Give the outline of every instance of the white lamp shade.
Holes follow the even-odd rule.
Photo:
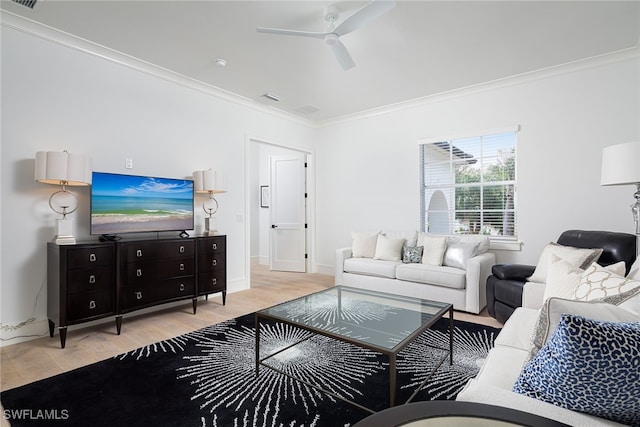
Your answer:
[[[640,142],[628,142],[630,143],[619,144],[607,147],[603,149],[601,180],[601,185],[627,185],[640,183]]]
[[[208,170],[193,171],[194,188],[197,193],[222,193],[226,192],[226,181],[222,175],[216,171],[210,169]]]
[[[92,170],[91,159],[83,155],[65,152],[50,152],[37,152],[35,160],[35,180],[42,183],[60,185],[65,184],[69,186],[79,186],[90,185],[92,181]]]

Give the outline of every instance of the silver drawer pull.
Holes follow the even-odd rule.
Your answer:
[[[89,261],[91,262],[95,262],[97,259],[96,255],[93,253],[91,253],[89,257]]]
[[[180,263],[179,268],[180,271],[184,271],[185,267],[186,266],[182,263]]]
[[[212,281],[212,285],[216,285],[217,283],[217,278],[213,278]]]
[[[136,271],[136,275],[137,277],[141,277],[143,273],[142,274],[142,269],[137,269]]]
[[[214,268],[217,264],[217,261],[218,260],[214,259],[212,261],[212,265]]]
[[[215,250],[217,249],[217,243],[213,243],[212,245],[212,249]]]
[[[89,284],[93,284],[96,283],[96,279],[95,275],[91,274],[89,277]]]
[[[142,298],[142,292],[137,291],[136,293],[135,291],[136,298],[137,300],[141,300]]]
[[[180,291],[184,291],[185,289],[185,288],[184,284],[180,284],[179,289]]]
[[[142,253],[143,254],[141,249],[138,249],[136,252],[136,256],[138,257],[142,257]]]
[[[185,251],[185,247],[181,245],[179,248],[179,253],[184,253]]]
[[[95,309],[96,307],[96,302],[92,300],[89,303],[89,308],[91,309]]]

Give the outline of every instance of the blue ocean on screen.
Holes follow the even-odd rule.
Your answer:
[[[168,198],[107,196],[94,196],[92,199],[92,214],[97,215],[161,215],[190,214],[192,210],[192,200],[181,198]]]

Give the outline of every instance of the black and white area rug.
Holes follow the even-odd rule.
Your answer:
[[[76,426],[192,426],[196,427],[243,426],[277,427],[350,426],[369,415],[366,411],[263,366],[256,378],[254,317],[250,314],[151,345],[63,374],[3,392],[1,396],[4,417],[12,426],[51,425]],[[387,358],[379,354],[342,342],[311,334],[303,330],[278,323],[261,323],[261,353],[271,354],[298,341],[302,342],[268,360],[269,364],[296,377],[374,410],[382,410],[389,405],[389,367]],[[470,323],[455,321],[454,364],[449,366],[448,357],[413,400],[453,399],[468,380],[476,375],[499,330]],[[444,352],[433,347],[448,347],[448,319],[443,319],[424,333],[398,355],[398,402],[404,402],[444,356]]]

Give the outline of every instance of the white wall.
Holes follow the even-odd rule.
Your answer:
[[[518,228],[523,250],[517,252],[497,251],[498,261],[535,264],[543,246],[567,229],[599,229],[633,233],[633,223],[629,207],[632,202],[633,187],[603,187],[599,186],[601,153],[605,146],[640,139],[640,68],[636,52],[527,76],[435,98],[431,101],[409,108],[336,124],[321,129],[316,136],[318,221],[317,226],[317,266],[323,270],[332,271],[335,248],[351,245],[350,231],[418,229],[420,220],[419,159],[417,140],[424,138],[479,132],[515,125],[522,126],[518,136]]]
[[[49,209],[47,199],[56,187],[33,182],[35,151],[64,149],[92,156],[94,170],[171,177],[189,177],[194,170],[213,168],[227,173],[228,192],[219,196],[220,208],[217,215],[217,228],[228,236],[227,263],[230,291],[246,286],[248,253],[245,253],[249,215],[245,163],[245,145],[247,134],[260,135],[309,150],[313,129],[293,120],[213,96],[205,90],[199,90],[63,45],[2,25],[2,54],[1,239],[2,263],[0,284],[2,340],[17,336],[46,334],[46,242],[52,240],[55,215]],[[88,238],[89,189],[76,187],[80,200],[79,210],[74,215],[77,238]],[[204,213],[199,207],[203,201],[198,194],[196,202],[196,232],[202,230]],[[125,158],[133,158],[134,169],[124,169]],[[25,327],[12,328],[25,322]]]

